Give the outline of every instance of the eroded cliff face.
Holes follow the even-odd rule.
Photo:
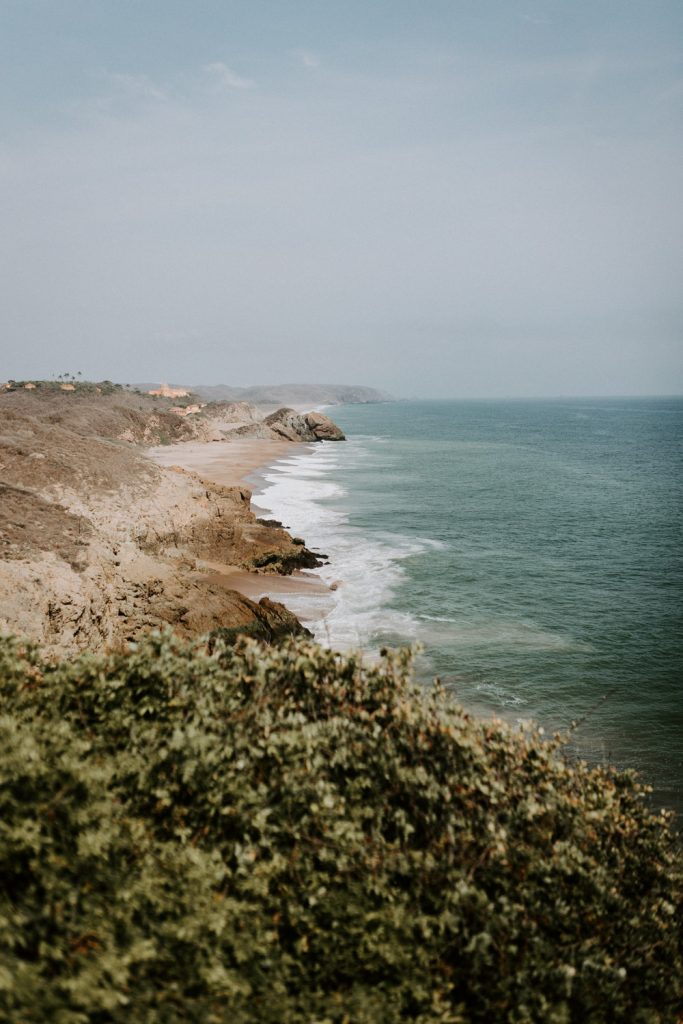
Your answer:
[[[345,436],[338,426],[322,413],[315,411],[304,413],[299,413],[292,409],[284,407],[265,417],[261,422],[243,426],[236,432],[241,436],[280,439],[297,442],[340,441],[345,440]]]
[[[185,637],[218,630],[227,638],[241,631],[266,639],[305,631],[296,618],[282,606],[265,598],[258,603],[214,583],[217,567],[232,566],[260,572],[283,573],[318,564],[316,556],[279,526],[257,521],[250,507],[251,494],[245,487],[223,487],[177,467],[165,469],[151,463],[128,438],[158,440],[160,426],[187,437],[186,420],[178,424],[165,410],[123,407],[101,397],[69,406],[72,395],[42,402],[34,391],[15,402],[11,395],[0,398],[0,629],[42,643],[55,654],[119,647],[164,624]]]
[[[277,435],[293,441],[308,441],[312,442],[326,440],[339,441],[345,439],[345,435],[330,419],[320,412],[297,413],[293,410],[288,408],[281,408],[264,419],[264,423]]]

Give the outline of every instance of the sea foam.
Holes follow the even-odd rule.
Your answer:
[[[293,611],[304,616],[318,641],[338,649],[361,648],[366,651],[388,642],[410,643],[419,637],[420,625],[415,617],[391,607],[392,598],[405,576],[402,561],[441,544],[428,538],[416,538],[388,532],[370,535],[350,522],[345,489],[334,477],[341,466],[345,469],[367,458],[368,452],[362,437],[346,441],[341,451],[337,443],[323,442],[310,451],[292,456],[278,462],[263,475],[263,485],[253,493],[255,505],[267,510],[294,534],[304,537],[308,547],[327,556],[328,562],[315,571],[324,582],[333,588],[327,613],[316,621],[312,616],[315,610],[306,606],[313,598],[299,597],[296,608],[291,600],[287,602]],[[321,611],[318,597],[317,612]]]

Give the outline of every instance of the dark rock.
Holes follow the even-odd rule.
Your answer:
[[[288,636],[297,635],[311,637],[312,635],[284,605],[264,596],[257,605],[253,605],[254,618],[250,621],[228,627],[219,627],[210,631],[208,642],[209,654],[213,651],[217,642],[221,641],[230,646],[234,645],[240,637],[249,637],[271,643],[276,642]]]
[[[269,631],[271,641],[277,640],[285,636],[294,635],[301,635],[309,637],[313,635],[308,629],[301,624],[294,614],[287,609],[283,604],[273,601],[267,597],[262,597],[257,606],[261,613],[261,621]]]
[[[268,551],[251,559],[246,568],[261,569],[268,569],[282,575],[290,575],[295,569],[311,569],[316,568],[323,564],[323,559],[327,557],[311,551],[304,546],[299,546],[296,551]]]

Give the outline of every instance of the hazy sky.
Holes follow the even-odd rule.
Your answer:
[[[0,380],[80,371],[89,378],[243,384],[301,381],[372,384],[402,395],[430,396],[683,393],[683,2],[677,0],[87,0],[0,0],[0,175],[1,187]]]

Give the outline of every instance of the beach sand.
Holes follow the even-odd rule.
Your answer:
[[[177,466],[223,486],[248,486],[247,477],[305,449],[307,445],[295,445],[290,442],[266,439],[236,438],[231,440],[208,442],[189,442],[147,449],[147,454],[156,463],[165,467]],[[297,615],[302,622],[310,624],[323,619],[333,604],[332,591],[314,572],[298,571],[288,576],[249,572],[240,567],[221,563],[204,561],[201,568],[215,571],[207,578],[207,583],[233,590],[257,602],[264,596],[282,603]]]
[[[231,440],[207,442],[186,442],[149,448],[146,454],[157,464],[165,467],[178,466],[224,486],[243,486],[248,475],[291,455],[293,447],[291,442],[268,439],[236,438]]]

